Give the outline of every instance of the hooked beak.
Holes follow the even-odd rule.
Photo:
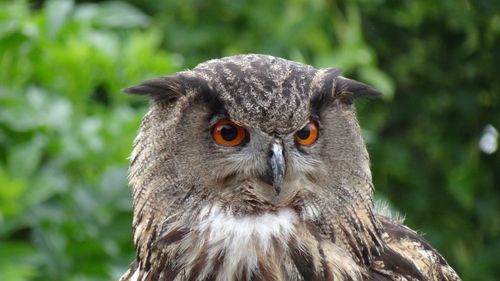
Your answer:
[[[270,156],[269,160],[272,172],[272,178],[271,182],[274,189],[277,195],[279,195],[281,190],[281,186],[282,184],[285,171],[285,163],[283,155],[283,149],[282,144],[278,143],[279,142],[274,142],[271,147]]]

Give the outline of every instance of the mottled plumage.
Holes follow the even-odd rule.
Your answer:
[[[362,83],[342,77],[338,69],[318,69],[303,64],[263,55],[243,55],[208,61],[189,71],[148,81],[126,90],[131,93],[146,94],[152,97],[151,109],[144,118],[130,160],[130,181],[133,188],[135,260],[120,280],[287,280],[461,280],[442,257],[420,236],[397,220],[383,215],[375,210],[372,200],[373,187],[368,157],[352,103],[355,97],[376,95],[376,91]],[[221,120],[229,120],[246,131],[245,140],[235,146],[225,146],[214,142],[214,126]],[[312,144],[302,145],[297,140],[297,134],[313,122],[319,127],[319,136]]]

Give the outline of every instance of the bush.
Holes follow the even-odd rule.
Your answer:
[[[169,54],[158,49],[162,34],[153,28],[144,29],[150,18],[126,3],[116,2],[74,5],[69,1],[48,1],[42,10],[31,10],[26,2],[1,3],[0,10],[0,64],[1,68],[0,123],[0,236],[2,240],[0,255],[0,280],[88,280],[117,279],[132,259],[130,194],[126,181],[127,157],[140,120],[146,109],[144,101],[125,96],[120,90],[131,83],[176,70],[178,66]]]

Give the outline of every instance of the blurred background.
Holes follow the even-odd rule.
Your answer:
[[[465,280],[500,280],[500,154],[497,147],[500,120],[500,0],[445,0],[395,1],[373,0],[302,0],[280,1],[259,0],[115,1],[4,1],[0,3],[0,280],[116,280],[133,258],[130,191],[126,180],[127,160],[141,118],[148,106],[147,99],[123,94],[121,89],[146,79],[190,68],[207,59],[242,53],[266,53],[322,67],[341,66],[345,75],[373,85],[384,93],[380,99],[357,101],[358,114],[371,157],[377,197],[388,201],[394,210],[406,215],[408,225],[424,234]]]

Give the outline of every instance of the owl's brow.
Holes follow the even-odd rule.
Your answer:
[[[228,112],[225,107],[224,104],[217,95],[217,94],[210,89],[207,85],[203,84],[199,86],[199,93],[198,97],[202,100],[201,101],[207,105],[211,112],[211,116],[218,115],[228,115]]]
[[[312,117],[316,117],[320,116],[320,112],[327,106],[331,103],[333,99],[331,95],[325,94],[322,90],[321,92],[317,92],[311,99],[310,105],[311,105],[310,111]]]

